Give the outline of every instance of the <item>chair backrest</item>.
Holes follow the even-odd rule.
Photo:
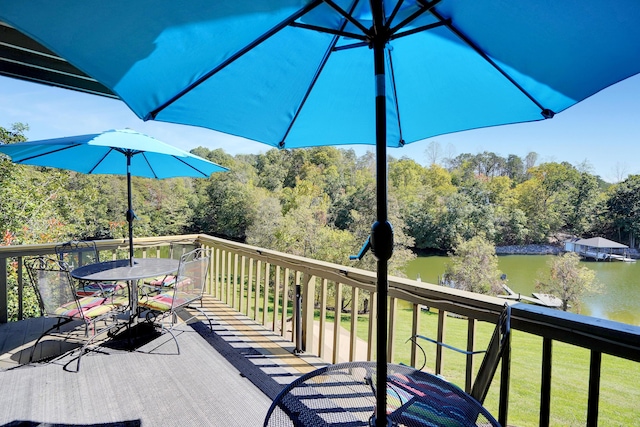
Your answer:
[[[77,305],[77,300],[69,273],[69,269],[65,262],[54,259],[39,257],[24,260],[25,265],[32,283],[35,288],[42,315],[59,316],[59,308],[67,304],[75,302]]]
[[[180,260],[185,254],[198,248],[196,244],[190,241],[191,242],[171,242],[169,248],[170,250],[169,257],[173,259]]]
[[[508,384],[510,344],[511,336],[510,320],[511,312],[511,307],[507,303],[500,315],[474,383],[470,394],[477,400],[482,403],[486,396],[501,359],[503,363],[502,376],[508,378],[501,378],[502,384]]]
[[[203,294],[207,276],[209,263],[209,257],[204,255],[204,251],[199,248],[186,253],[181,257],[176,280],[174,287],[172,308],[186,305],[194,301],[201,299]]]
[[[63,243],[55,247],[56,256],[59,260],[64,262],[68,265],[70,269],[76,268],[87,264],[91,264],[99,262],[99,257],[95,242],[91,241],[78,241],[75,240]]]

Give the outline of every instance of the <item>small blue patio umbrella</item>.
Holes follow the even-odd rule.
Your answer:
[[[386,146],[397,147],[437,135],[489,126],[547,119],[608,86],[640,72],[640,2],[629,0],[605,2],[595,0],[535,1],[472,0],[245,0],[135,1],[110,1],[108,7],[99,1],[65,2],[5,0],[0,9],[0,18],[35,39],[116,93],[140,118],[202,126],[282,148],[343,144],[375,144],[377,161],[377,218],[370,237],[371,248],[378,261],[378,296],[377,346],[378,378],[385,379],[386,364],[387,263],[392,254],[393,234],[387,212]],[[378,425],[386,427],[384,387],[378,387]]]
[[[87,174],[114,174],[127,176],[128,206],[126,217],[129,227],[129,258],[131,263],[133,256],[133,222],[135,215],[132,206],[131,175],[158,179],[178,177],[188,177],[205,178],[216,172],[222,172],[228,169],[200,157],[179,149],[148,136],[128,129],[122,130],[111,130],[101,133],[5,145],[0,145],[0,152],[9,156],[14,163],[21,164],[53,167],[71,170]]]

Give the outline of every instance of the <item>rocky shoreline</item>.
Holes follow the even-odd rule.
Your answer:
[[[564,245],[545,244],[547,245],[539,244],[532,244],[530,245],[524,245],[502,246],[496,247],[496,255],[556,255],[564,252]],[[640,251],[637,249],[627,249],[627,256],[634,259],[640,259]]]
[[[524,245],[502,246],[496,247],[496,255],[548,255],[550,254],[555,255],[563,252],[563,246],[558,245],[546,244],[547,245],[539,244],[533,244],[529,245]]]

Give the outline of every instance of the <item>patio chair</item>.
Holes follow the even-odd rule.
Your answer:
[[[151,296],[157,294],[165,288],[172,287],[176,280],[176,273],[172,274],[148,278],[143,280],[141,287],[142,294]],[[183,243],[185,242],[171,242],[169,248],[169,258],[180,260],[184,254],[197,248],[193,242]]]
[[[128,303],[127,297],[119,297],[112,295],[110,297],[98,296],[79,297],[76,292],[66,263],[60,260],[42,257],[28,258],[24,262],[35,290],[42,316],[57,318],[57,323],[41,334],[32,347],[29,362],[31,364],[37,346],[46,335],[56,335],[63,336],[66,341],[77,341],[83,344],[77,359],[76,372],[80,369],[81,357],[98,336],[118,325],[118,315]],[[74,321],[80,321],[84,327],[84,332],[80,333],[74,328],[62,330],[62,326]]]
[[[147,310],[145,316],[147,320],[158,324],[169,332],[176,343],[179,355],[180,351],[178,342],[173,332],[173,328],[177,322],[178,312],[188,308],[195,309],[207,319],[210,329],[213,330],[213,325],[209,316],[202,308],[202,300],[209,264],[209,257],[204,255],[203,249],[196,249],[182,255],[176,277],[171,286],[161,287],[157,295],[142,295],[138,302],[139,307],[143,310]],[[186,322],[196,317],[191,315],[183,320]],[[167,328],[164,322],[166,318],[170,320]],[[200,300],[200,307],[193,305]]]
[[[420,369],[423,369],[426,364],[426,354],[424,350],[418,342],[418,338],[424,340],[468,356],[478,354],[484,353],[484,357],[470,391],[470,395],[480,403],[483,404],[500,362],[502,362],[501,369],[501,383],[499,407],[499,420],[501,424],[504,424],[508,407],[507,402],[510,372],[510,354],[511,332],[510,324],[511,316],[511,307],[506,303],[500,314],[497,323],[486,350],[470,351],[463,350],[425,336],[419,335],[412,336],[409,340],[413,341],[419,348],[425,357],[425,362]]]
[[[336,364],[323,367],[302,375],[283,388],[273,401],[264,420],[263,427],[289,426],[296,427],[335,425],[357,427],[368,427],[377,425],[377,361],[361,361]],[[401,426],[422,427],[445,426],[474,427],[500,427],[498,423],[482,405],[456,386],[436,376],[405,365],[387,364],[386,389],[386,403],[387,423],[389,427]]]
[[[81,241],[73,240],[55,246],[56,257],[67,265],[70,270],[81,266],[100,262],[98,252],[94,241]],[[76,281],[76,294],[81,297],[94,296],[108,296],[116,292],[124,292],[128,284],[121,282],[104,282],[82,281]]]

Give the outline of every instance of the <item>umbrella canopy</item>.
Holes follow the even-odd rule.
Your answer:
[[[0,152],[9,156],[14,163],[32,165],[53,167],[72,170],[87,174],[110,174],[127,175],[128,203],[127,220],[129,224],[129,249],[130,261],[133,257],[133,220],[135,216],[132,208],[131,185],[131,175],[159,179],[177,177],[194,177],[207,178],[211,173],[226,171],[227,169],[200,157],[179,149],[148,136],[131,130],[124,130],[112,130],[101,133],[4,145],[0,145]]]
[[[640,2],[625,0],[606,3],[594,0],[508,2],[503,0],[464,1],[458,0],[274,0],[267,2],[232,0],[157,1],[67,2],[5,0],[0,9],[0,18],[39,42],[120,96],[140,118],[202,126],[284,148],[339,144],[375,144],[377,161],[377,220],[372,228],[371,247],[378,260],[378,313],[387,313],[387,263],[392,251],[392,229],[387,220],[386,149],[449,132],[549,118],[602,89],[640,71]],[[377,357],[379,378],[386,378],[386,320],[383,314],[378,319]],[[378,387],[378,425],[386,427],[384,387]]]
[[[372,6],[383,1],[357,0],[310,1],[292,0],[248,1],[244,0],[194,1],[110,1],[108,7],[101,1],[67,2],[5,0],[0,9],[0,19],[32,37],[110,89],[141,118],[196,125],[287,148],[336,144],[375,144],[375,92],[385,88],[387,145],[395,147],[444,133],[515,122],[541,120],[563,110],[607,86],[637,73],[640,54],[640,4],[634,0],[619,0],[605,6],[600,1],[588,0],[506,2],[502,0],[465,1],[386,0],[380,14],[383,28],[375,29]],[[384,47],[384,74],[374,75],[373,41]]]

